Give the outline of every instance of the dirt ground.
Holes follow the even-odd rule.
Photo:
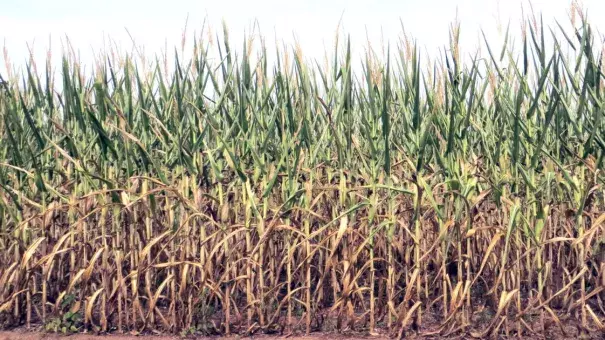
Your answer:
[[[390,339],[386,334],[372,336],[367,333],[347,333],[321,332],[313,333],[309,336],[299,335],[278,335],[256,334],[252,336],[238,336],[224,337],[216,336],[212,337],[196,336],[188,336],[149,334],[143,335],[119,334],[100,334],[88,333],[66,334],[48,333],[40,330],[41,328],[34,327],[30,329],[20,328],[4,331],[0,330],[0,340],[139,340],[143,338],[153,340],[242,340],[246,339],[255,340],[274,340],[278,339],[299,340],[329,340],[362,339],[367,340]],[[564,340],[562,339],[585,340],[578,335],[576,327],[568,323],[565,327],[567,335],[556,330],[547,332],[547,336],[540,334],[535,334],[532,336],[525,336],[519,337],[511,334],[510,339],[529,339],[552,340]],[[465,335],[459,335],[447,337],[441,337],[437,335],[426,336],[420,335],[412,335],[404,339],[448,339],[452,340],[473,339],[478,339]],[[598,331],[593,331],[584,339],[598,339],[605,340],[605,332]],[[489,339],[509,339],[503,335],[499,337]]]
[[[319,333],[308,336],[285,336],[257,335],[249,337],[242,337],[238,336],[228,337],[190,337],[147,335],[142,336],[112,334],[108,335],[78,334],[69,335],[53,334],[34,331],[16,330],[18,331],[0,331],[0,340],[139,340],[143,338],[153,340],[187,340],[191,339],[202,340],[242,340],[246,339],[255,340],[273,340],[277,339],[300,340],[328,340],[363,339],[367,340],[390,339],[385,336],[379,336],[347,335],[328,333]],[[439,337],[428,337],[417,336],[407,339],[442,339]],[[564,337],[557,336],[549,339],[572,339],[577,340],[580,338],[574,337]],[[593,335],[589,339],[605,339],[605,334],[601,335]],[[469,337],[461,336],[456,336],[448,339],[469,339]],[[539,336],[537,337],[526,337],[522,339],[546,339]],[[520,339],[516,336],[515,339]]]
[[[248,337],[195,337],[163,336],[150,335],[146,336],[120,335],[101,335],[79,334],[70,335],[50,334],[38,332],[14,331],[0,331],[0,340],[139,340],[143,338],[154,340],[170,340],[193,339],[223,340],[266,339],[264,340],[277,339],[302,340],[314,340],[365,339],[388,339],[387,337],[377,336],[368,337],[356,336],[355,337],[342,335],[330,334],[320,334],[309,336],[294,336],[290,337],[263,335]]]

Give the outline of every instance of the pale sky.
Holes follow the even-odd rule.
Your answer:
[[[521,3],[528,15],[530,11],[530,3],[526,0],[402,0],[358,1],[329,0],[293,1],[261,0],[246,1],[228,0],[222,1],[178,0],[0,0],[0,34],[13,66],[23,64],[29,54],[27,45],[33,46],[37,62],[43,64],[51,37],[53,54],[60,52],[61,39],[67,36],[82,56],[83,63],[91,62],[93,52],[103,48],[104,37],[110,37],[125,49],[131,48],[132,44],[127,29],[139,45],[145,46],[145,53],[152,57],[167,44],[170,50],[179,45],[187,17],[190,42],[193,31],[200,31],[205,17],[215,33],[220,31],[222,19],[227,22],[234,47],[241,51],[243,33],[250,30],[256,18],[269,44],[275,37],[290,43],[296,35],[306,57],[323,59],[324,46],[331,51],[336,28],[342,16],[341,32],[350,33],[355,51],[363,51],[366,41],[366,31],[373,45],[380,45],[381,31],[385,39],[393,43],[402,31],[401,24],[429,54],[436,53],[447,44],[449,26],[458,14],[461,25],[461,37],[462,53],[471,53],[477,44],[481,28],[495,44],[500,40],[507,23],[511,21],[511,30],[520,31]],[[569,14],[572,0],[532,0],[534,11],[543,15],[545,25],[555,27],[555,18],[566,27],[570,27]],[[582,4],[589,14],[589,21],[602,32],[605,24],[605,0],[582,0]],[[4,56],[0,53],[0,74],[6,70]]]

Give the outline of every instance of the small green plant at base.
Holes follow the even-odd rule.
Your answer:
[[[79,325],[81,321],[80,313],[67,312],[61,317],[56,317],[51,319],[45,326],[45,331],[51,331],[56,333],[60,332],[64,334],[79,332]]]

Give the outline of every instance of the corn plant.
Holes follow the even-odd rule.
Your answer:
[[[605,137],[603,53],[597,51],[592,27],[584,20],[570,33],[559,26],[547,34],[543,25],[531,18],[522,33],[519,54],[508,37],[501,51],[495,51],[485,39],[486,55],[473,55],[470,62],[462,62],[458,48],[459,26],[452,27],[450,48],[438,59],[429,62],[413,43],[405,42],[379,58],[370,47],[359,65],[352,55],[350,38],[339,42],[329,63],[323,66],[305,59],[300,48],[277,48],[273,65],[267,61],[273,52],[245,41],[240,52],[232,46],[226,28],[221,40],[196,39],[191,59],[176,52],[172,73],[162,60],[145,69],[133,55],[103,57],[89,74],[71,53],[64,54],[58,74],[48,66],[40,75],[32,62],[21,72],[0,73],[0,323],[5,327],[44,324],[47,328],[96,331],[231,334],[348,330],[404,336],[414,332],[427,335],[469,334],[477,337],[546,334],[552,331],[588,335],[604,331],[605,313],[605,209],[603,165]],[[552,33],[552,42],[547,52],[546,35]]]

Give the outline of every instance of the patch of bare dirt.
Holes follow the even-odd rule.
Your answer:
[[[384,336],[354,336],[340,335],[328,333],[323,334],[321,333],[308,336],[290,336],[292,337],[280,336],[262,335],[247,337],[241,337],[237,336],[231,337],[190,337],[168,336],[151,335],[141,336],[112,334],[108,335],[78,334],[70,335],[56,334],[39,332],[17,331],[4,331],[0,333],[0,340],[139,340],[143,338],[153,340],[178,340],[187,339],[206,340],[227,340],[260,339],[258,340],[267,339],[313,340],[365,339],[389,339]]]
[[[256,335],[248,337],[237,336],[225,337],[201,337],[189,336],[185,337],[160,335],[140,335],[108,334],[103,335],[85,334],[77,334],[67,335],[24,330],[15,330],[13,331],[0,331],[0,340],[139,340],[143,338],[153,340],[242,340],[246,339],[255,340],[273,340],[277,339],[300,340],[343,340],[348,339],[357,340],[369,340],[390,339],[386,336],[382,335],[372,336],[360,334],[356,335],[351,334],[317,333],[307,336],[262,335]],[[426,336],[417,335],[405,338],[407,339],[444,339],[443,337],[435,336]],[[553,340],[572,339],[577,340],[580,338],[573,336],[562,336],[560,334],[552,337],[548,337],[548,340]],[[547,339],[542,336],[521,337],[511,336],[511,338],[520,339]],[[593,334],[587,339],[605,339],[605,334]],[[470,339],[470,336],[461,335],[451,337],[445,339]],[[497,339],[506,339],[506,337],[500,337]]]

